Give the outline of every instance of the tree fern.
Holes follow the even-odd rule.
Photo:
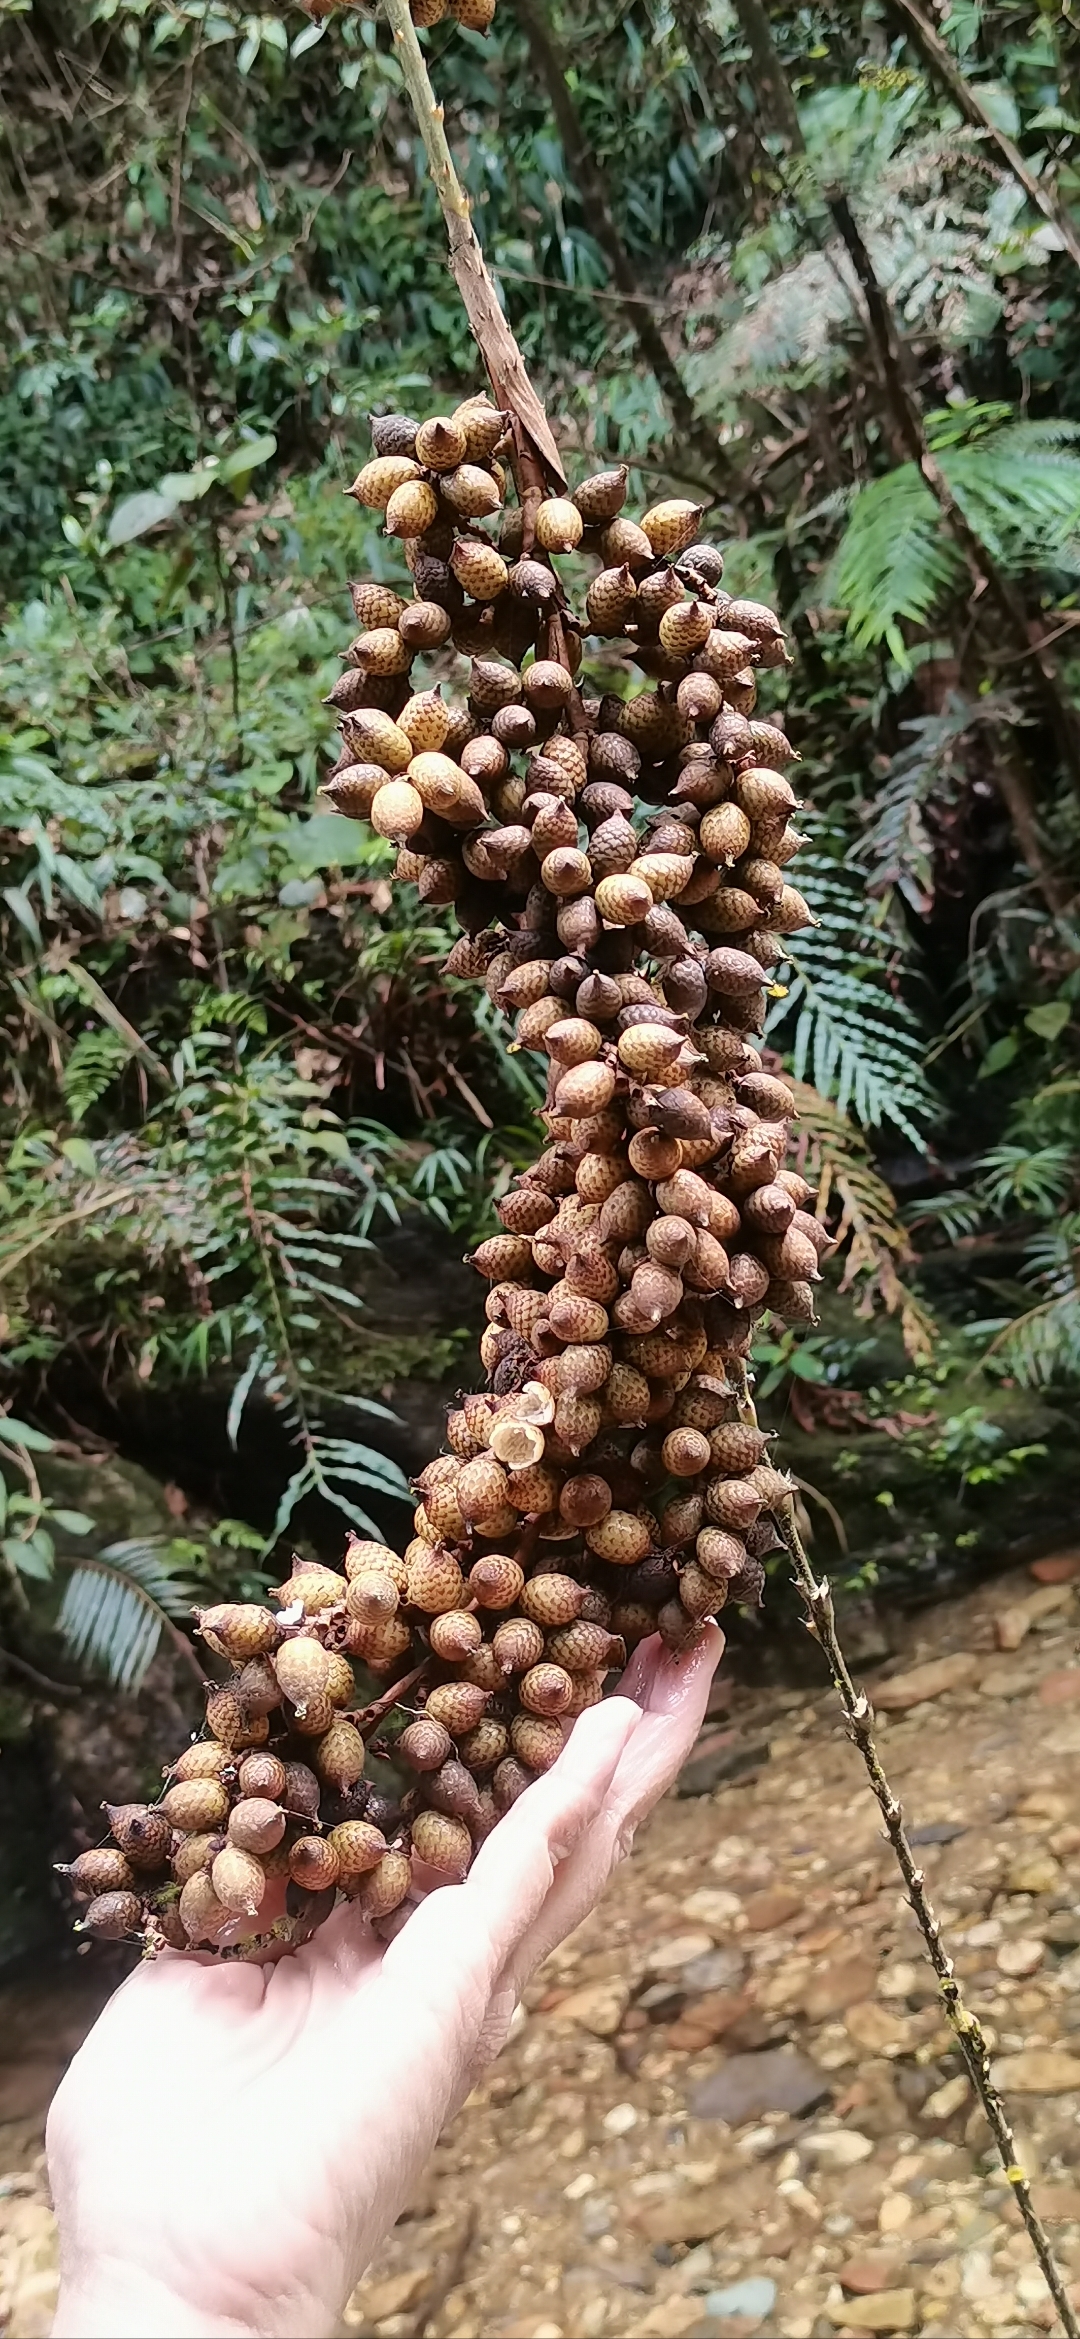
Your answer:
[[[861,648],[885,642],[899,665],[911,664],[901,625],[926,626],[967,575],[961,552],[944,528],[937,503],[914,464],[904,464],[859,489],[851,505],[847,527],[820,586],[820,600],[848,611],[849,632]],[[1019,570],[1053,566],[1080,573],[1080,458],[1068,443],[1080,435],[1080,425],[1012,423],[957,441],[955,416],[930,417],[928,428],[944,477],[974,528],[999,562]]]
[[[807,1081],[843,1115],[850,1110],[861,1128],[876,1128],[890,1122],[922,1150],[925,1142],[918,1125],[933,1116],[936,1104],[922,1068],[924,1045],[919,1022],[899,985],[903,970],[895,937],[887,931],[857,876],[823,853],[807,851],[799,858],[800,889],[820,921],[818,928],[801,933],[790,957],[790,980],[768,1015],[768,1037],[787,1052],[794,1078]]]
[[[55,1625],[74,1659],[103,1671],[113,1686],[133,1693],[139,1688],[159,1647],[161,1634],[171,1621],[188,1617],[196,1589],[175,1572],[161,1543],[133,1538],[109,1545],[94,1558],[80,1559],[71,1573]]]

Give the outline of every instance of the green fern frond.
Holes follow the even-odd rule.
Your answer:
[[[133,1538],[112,1544],[95,1557],[80,1559],[70,1576],[55,1626],[75,1659],[103,1671],[113,1686],[133,1693],[139,1688],[157,1651],[162,1630],[170,1621],[189,1614],[195,1588],[174,1572],[160,1544]]]
[[[107,1028],[91,1027],[79,1033],[63,1067],[62,1084],[72,1121],[77,1124],[108,1089],[117,1074],[130,1060],[130,1050],[118,1034]]]
[[[910,664],[901,625],[925,626],[964,579],[962,555],[946,530],[938,505],[913,463],[906,464],[868,483],[856,494],[842,539],[819,589],[822,602],[847,609],[850,634],[863,649],[885,641],[898,664]],[[1017,570],[1052,566],[1080,571],[1080,457],[1070,449],[1068,428],[1049,438],[1039,425],[1012,423],[963,442],[942,446],[938,457],[944,477],[969,521],[1000,563]]]
[[[892,758],[884,779],[875,787],[870,820],[856,846],[853,858],[866,874],[869,892],[880,897],[895,887],[919,918],[928,915],[934,901],[933,850],[923,811],[932,795],[936,809],[951,802],[960,773],[957,752],[977,724],[1002,720],[1014,723],[1019,719],[1015,700],[996,692],[976,702],[951,692],[941,712],[904,723],[901,728],[911,735],[911,743]]]
[[[888,1314],[899,1316],[906,1351],[915,1361],[926,1361],[932,1353],[936,1330],[935,1321],[899,1271],[914,1258],[892,1191],[876,1170],[864,1139],[834,1104],[806,1082],[795,1081],[800,1147],[799,1166],[817,1187],[816,1214],[825,1219],[831,1202],[839,1201],[841,1213],[835,1248],[847,1251],[840,1291],[859,1288],[857,1315],[869,1317],[879,1302]]]
[[[862,1129],[893,1123],[922,1151],[926,1143],[917,1125],[933,1117],[936,1104],[922,1068],[924,1044],[919,1022],[899,987],[896,942],[882,925],[857,878],[823,853],[807,853],[800,862],[800,889],[821,923],[801,936],[790,956],[792,979],[769,1013],[768,1038],[785,1049],[795,1080],[806,1080],[843,1115],[850,1108]]]

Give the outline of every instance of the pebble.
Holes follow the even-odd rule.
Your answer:
[[[742,1912],[742,1902],[735,1893],[719,1888],[705,1888],[695,1891],[681,1906],[680,1914],[690,1921],[718,1931],[728,1928]]]
[[[1040,1704],[1054,1706],[1070,1703],[1080,1697],[1080,1666],[1054,1670],[1045,1675],[1038,1686],[1037,1694]]]
[[[851,2259],[840,2270],[839,2279],[845,2289],[859,2295],[886,2292],[902,2285],[905,2268],[903,2259],[897,2255],[878,2253]]]
[[[602,2124],[605,2132],[614,2137],[619,2137],[628,2133],[638,2124],[639,2112],[631,2102],[623,2101],[615,2105],[605,2116]]]
[[[1026,1978],[1035,1972],[1043,1961],[1044,1949],[1043,1942],[1037,1938],[1021,1936],[1004,1941],[998,1950],[995,1962],[999,1971],[1010,1978]]]
[[[839,2327],[884,2334],[915,2330],[918,2320],[917,2303],[914,2289],[898,2288],[839,2303],[827,2309],[831,2321]]]
[[[750,1895],[743,1904],[743,1912],[747,1926],[751,1931],[766,1931],[782,1926],[801,1913],[804,1904],[802,1895],[777,1888]]]
[[[704,2313],[715,2318],[737,2316],[749,2322],[759,2323],[772,2312],[777,2296],[777,2285],[770,2277],[752,2276],[725,2288],[709,2290],[704,2299]]]
[[[579,2026],[600,2038],[610,2037],[618,2031],[630,1998],[630,1985],[628,1981],[607,1981],[584,1987],[564,1998],[549,2014],[548,2019],[559,2028]]]
[[[1040,1584],[1059,1584],[1073,1581],[1080,1573],[1080,1549],[1046,1556],[1031,1563],[1028,1570],[1029,1575]]]
[[[735,2126],[770,2112],[788,2112],[797,2115],[814,2107],[830,2093],[827,2076],[805,2057],[793,2050],[782,2049],[731,2056],[692,2092],[690,2108],[698,2118],[720,2118]]]
[[[689,1965],[713,1950],[712,1937],[708,1932],[697,1930],[666,1937],[653,1944],[648,1954],[648,1971],[656,1973],[667,1973]]]
[[[1009,1893],[1039,1896],[1053,1892],[1060,1881],[1061,1871],[1058,1862],[1050,1856],[1037,1854],[1033,1857],[1022,1857],[1009,1868],[1005,1881],[1005,1888]]]
[[[902,1712],[967,1684],[979,1669],[979,1660],[972,1653],[958,1652],[931,1661],[904,1673],[892,1676],[876,1684],[872,1692],[872,1704],[878,1712]]]
[[[922,2105],[922,2118],[935,2122],[945,2122],[964,2106],[969,2099],[970,2087],[966,2074],[959,2073],[933,2092]]]
[[[871,2157],[874,2147],[872,2140],[858,2131],[839,2129],[818,2131],[807,2135],[802,2141],[801,2149],[823,2165],[839,2169],[850,2168]]]
[[[693,1958],[683,1968],[679,1976],[679,1987],[685,1992],[697,1994],[727,1989],[739,1983],[743,1974],[745,1961],[741,1951],[733,1948],[711,1950],[707,1955]]]
[[[1070,2094],[1080,2089],[1080,2059],[1059,2048],[1028,2048],[1000,2057],[993,2066],[994,2083],[1006,2092],[1041,2095]]]

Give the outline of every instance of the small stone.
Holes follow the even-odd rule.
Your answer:
[[[1012,1699],[1023,1695],[1030,1686],[1029,1679],[1022,1669],[1007,1661],[989,1664],[981,1675],[978,1686],[980,1695],[991,1698]]]
[[[979,1661],[972,1653],[958,1652],[952,1655],[933,1660],[906,1673],[893,1676],[876,1685],[873,1691],[873,1705],[879,1712],[903,1712],[916,1705],[933,1699],[969,1682],[978,1669]]]
[[[1080,2183],[1061,2183],[1048,2180],[1035,2183],[1032,2187],[1032,2198],[1037,2213],[1045,2219],[1080,2223]]]
[[[563,2188],[563,2197],[572,2201],[580,2200],[595,2189],[597,2180],[591,2171],[582,2171]]]
[[[879,2207],[878,2218],[879,2231],[884,2235],[900,2232],[910,2221],[913,2213],[913,2203],[908,2195],[902,2192],[890,2191],[884,2194]]]
[[[797,2116],[823,2102],[830,2092],[828,2077],[807,2058],[792,2049],[775,2050],[731,2056],[693,2091],[689,2108],[696,2118],[720,2118],[733,2127],[774,2112],[785,2112]]]
[[[1028,1573],[1036,1582],[1045,1585],[1073,1582],[1080,1574],[1080,1549],[1046,1556],[1030,1563]]]
[[[860,2296],[884,2292],[902,2285],[906,2265],[900,2256],[887,2253],[869,2253],[849,2261],[840,2269],[839,2278],[844,2288]]]
[[[843,2169],[854,2166],[873,2155],[874,2146],[870,2138],[855,2130],[840,2129],[816,2131],[803,2138],[802,2150],[827,2167]]]
[[[811,2022],[825,2021],[845,2012],[852,2005],[867,1998],[875,1986],[877,1971],[875,1961],[868,1957],[850,1957],[828,1963],[809,1978],[802,1999],[803,2012]]]
[[[752,2000],[744,1993],[719,1991],[705,1994],[687,2004],[668,2033],[668,2043],[673,2049],[692,2051],[708,2045],[756,2015]]]
[[[615,2105],[605,2116],[602,2124],[606,2133],[616,2137],[624,2135],[637,2125],[639,2115],[635,2105],[625,2101]]]
[[[943,2122],[949,2119],[967,2103],[969,2095],[969,2083],[965,2074],[961,2073],[946,2082],[932,2093],[922,2106],[922,2117],[933,2122]]]
[[[740,2329],[749,2335],[772,2311],[777,2297],[777,2285],[770,2277],[751,2276],[724,2288],[707,2291],[704,2301],[705,2314],[717,2319],[739,2317]]]
[[[1048,1672],[1040,1682],[1036,1694],[1040,1704],[1054,1706],[1072,1702],[1080,1697],[1080,1667],[1069,1667]]]
[[[908,2332],[916,2328],[918,2318],[915,2292],[909,2288],[898,2288],[827,2306],[826,2312],[835,2326],[877,2333]]]
[[[649,1972],[664,1973],[685,1967],[712,1950],[712,1939],[709,1933],[699,1930],[667,1937],[654,1944],[648,1955],[648,1968]]]
[[[908,2018],[893,2011],[874,2000],[866,2000],[849,2008],[844,2019],[844,2027],[852,2040],[870,2054],[892,2057],[905,2051],[910,2041],[910,2023]]]
[[[1036,2095],[1054,2095],[1072,2093],[1080,2088],[1080,2059],[1058,2048],[1030,2048],[999,2058],[993,2066],[994,2083],[1003,2090]]]
[[[1075,1807],[1075,1798],[1048,1787],[1034,1787],[1017,1800],[1014,1811],[1018,1817],[1041,1817],[1053,1821],[1064,1821],[1071,1817]]]
[[[679,1986],[684,1993],[695,1995],[730,1989],[741,1981],[745,1961],[741,1952],[734,1948],[725,1948],[712,1951],[707,1955],[691,1960],[679,1973]]]
[[[778,1888],[751,1894],[742,1905],[748,1929],[754,1931],[769,1931],[787,1923],[803,1911],[804,1901],[802,1895]]]
[[[685,2339],[702,2320],[702,2303],[699,2297],[672,2296],[650,2305],[645,2320],[630,2326],[627,2339]]]
[[[1002,1938],[1002,1927],[1000,1919],[991,1917],[983,1920],[967,1929],[963,1937],[966,1946],[976,1949],[980,1949],[996,1946]]]
[[[736,1894],[719,1888],[701,1888],[681,1904],[680,1914],[691,1922],[699,1924],[713,1931],[722,1931],[729,1927],[742,1912],[742,1902]]]
[[[1005,1889],[1010,1893],[1040,1895],[1055,1891],[1060,1880],[1061,1871],[1057,1861],[1047,1854],[1037,1853],[1032,1856],[1022,1857],[1008,1869],[1005,1880]]]
[[[919,1969],[909,1962],[900,1961],[884,1968],[878,1976],[877,1991],[879,1996],[888,2001],[903,2000],[911,1996],[917,1987],[920,1978]]]
[[[1044,1953],[1043,1941],[1035,1938],[1020,1936],[1003,1942],[996,1955],[996,1966],[1001,1973],[1012,1978],[1026,1978],[1035,1972],[1042,1962]]]
[[[618,2030],[630,1999],[630,1984],[612,1980],[586,1986],[572,1993],[561,2001],[548,2018],[558,2028],[581,2028],[600,2038],[612,2037]]]
[[[1031,1627],[1032,1619],[1022,1603],[1000,1610],[994,1620],[995,1643],[1001,1651],[1015,1651],[1021,1644]]]
[[[416,2305],[431,2281],[430,2269],[425,2266],[391,2276],[369,2288],[365,2286],[362,2295],[365,2320],[377,2323],[396,2315],[406,2313]]]

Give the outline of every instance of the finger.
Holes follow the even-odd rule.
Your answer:
[[[464,1967],[486,1992],[543,1905],[559,1863],[567,1858],[593,1823],[610,1789],[627,1744],[642,1721],[639,1708],[617,1696],[581,1716],[556,1764],[517,1801],[482,1848],[464,1885],[441,1891],[421,1905],[386,1953],[384,1970],[401,1986],[408,1986],[412,1973],[430,1975],[434,1955],[444,1978]]]
[[[712,1677],[724,1647],[724,1636],[715,1625],[708,1625],[683,1653],[665,1651],[658,1639],[642,1645],[620,1683],[619,1703],[630,1680],[644,1704],[637,1730],[630,1732],[598,1815],[561,1868],[529,1928],[519,1936],[500,1982],[509,1981],[517,1995],[549,1952],[583,1920],[615,1866],[628,1851],[639,1821],[670,1785],[688,1756],[703,1719]]]

